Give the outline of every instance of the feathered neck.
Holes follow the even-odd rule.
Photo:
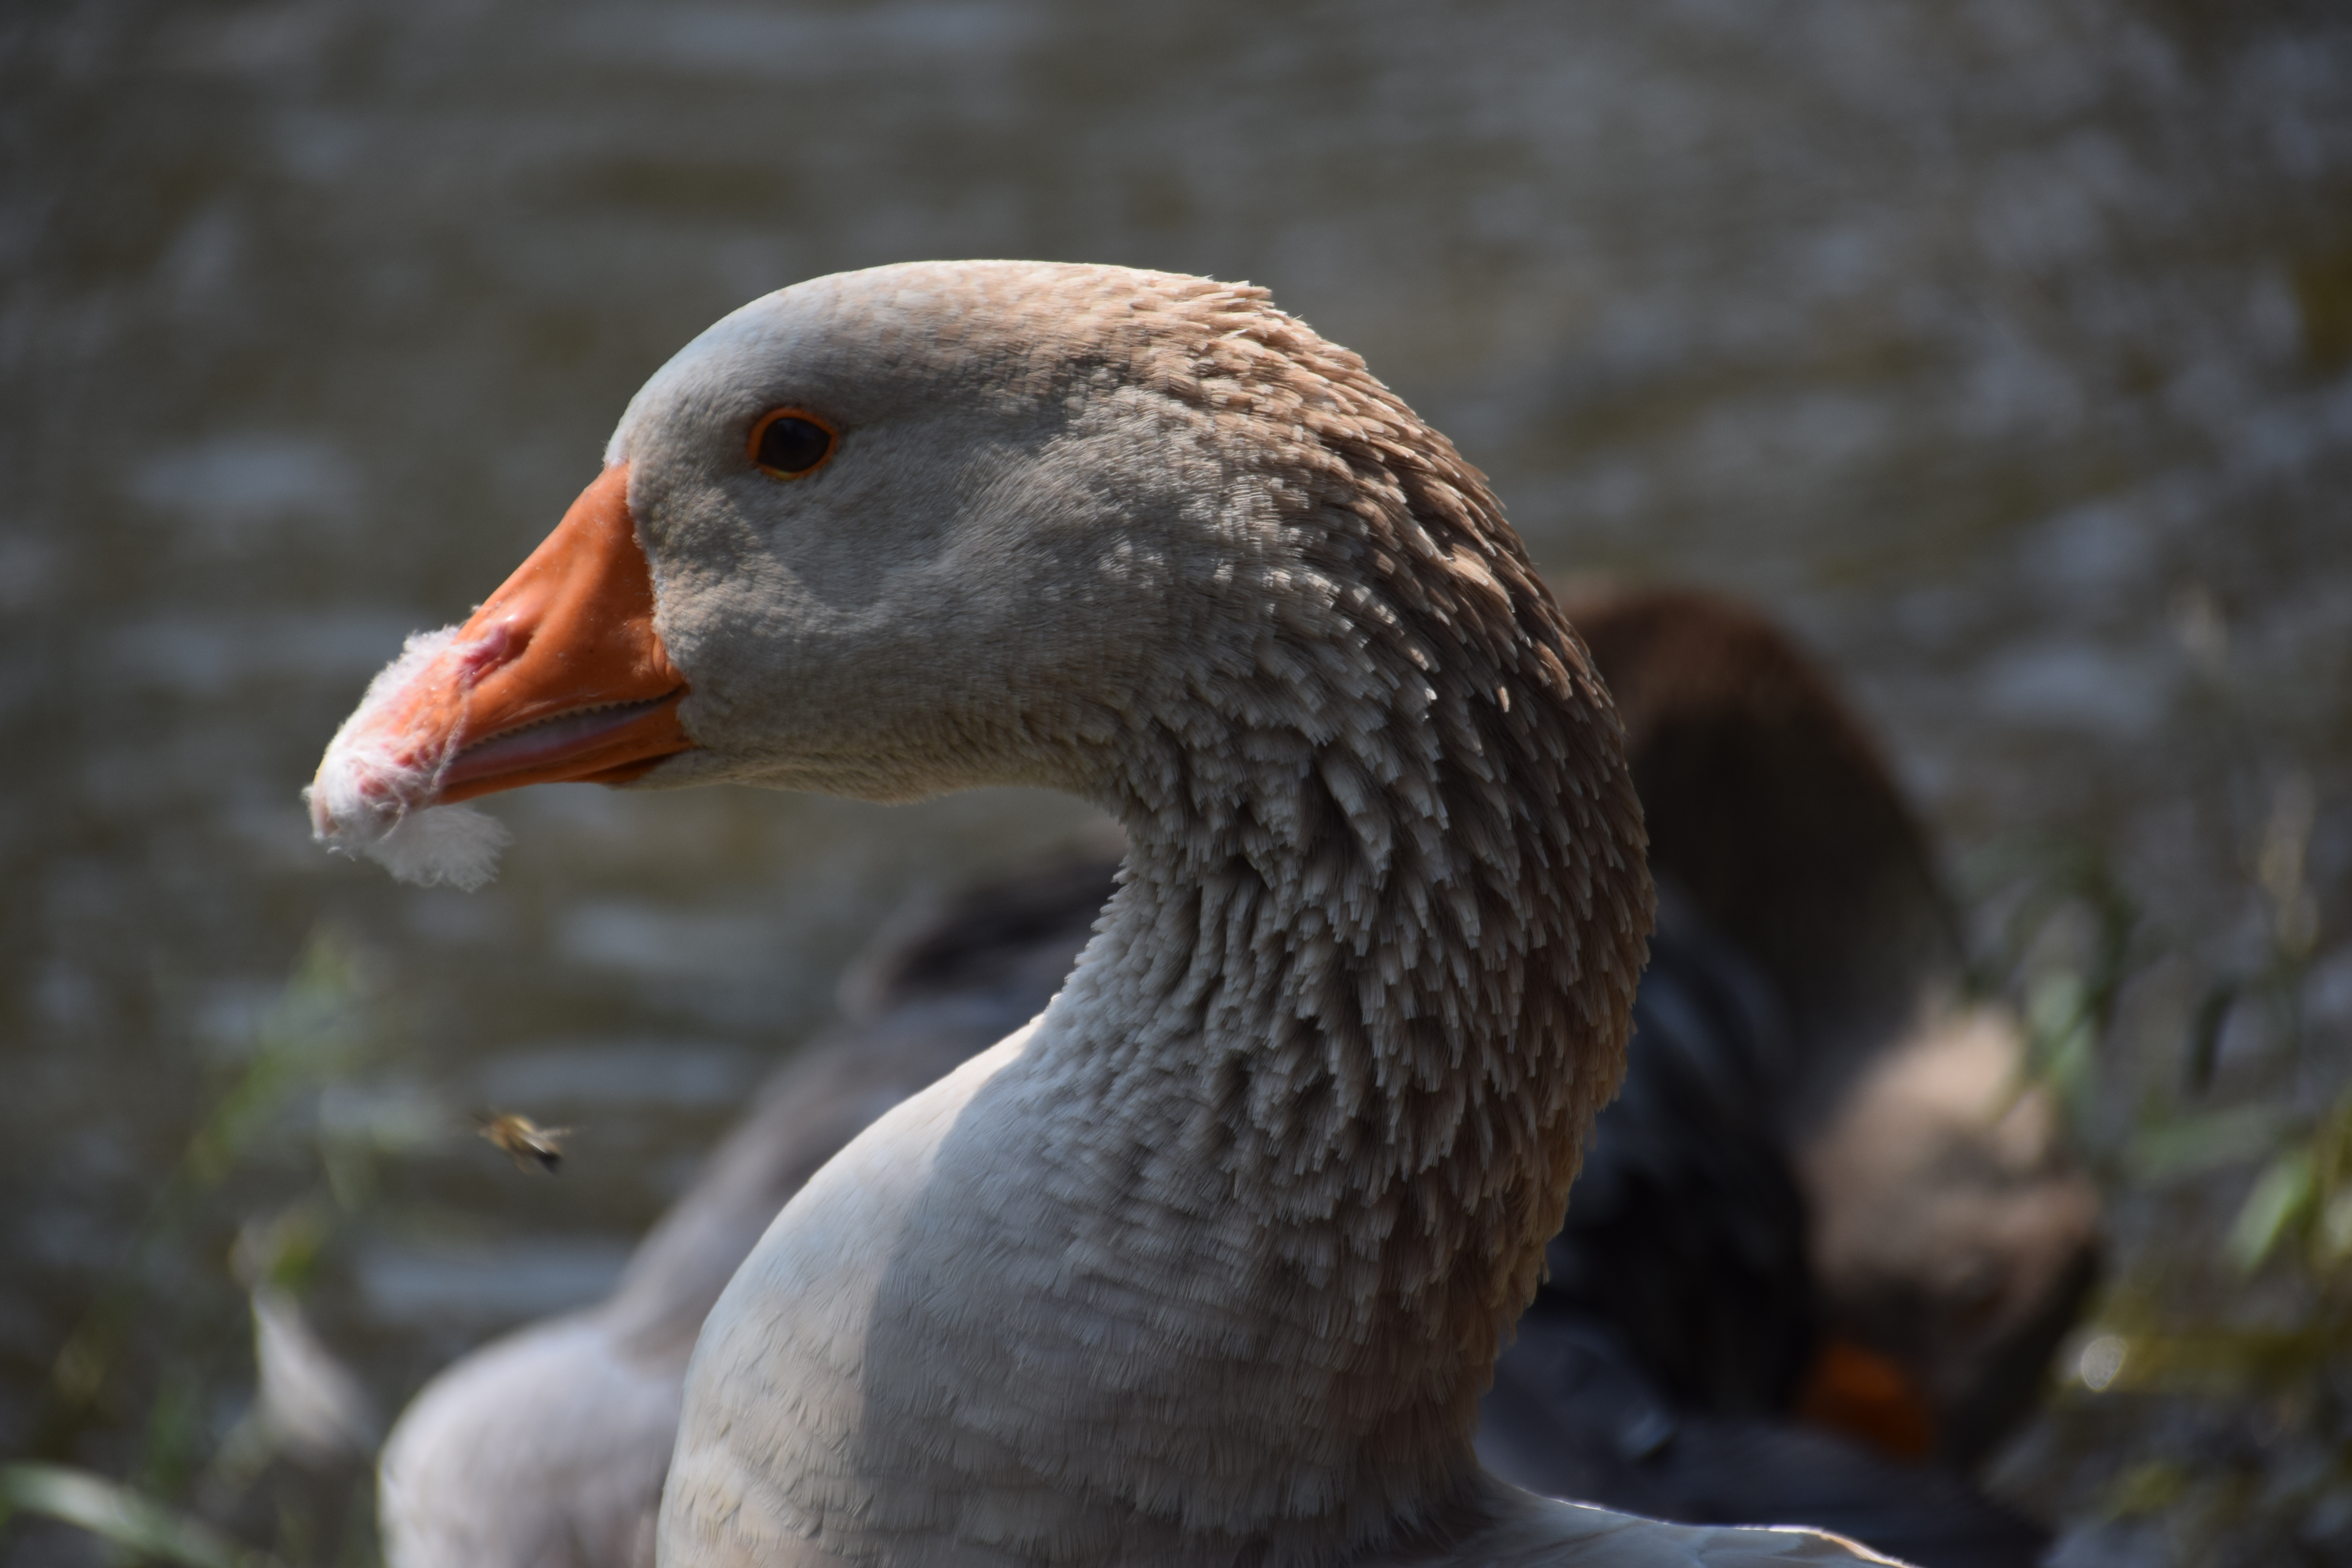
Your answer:
[[[1615,1088],[1652,910],[1640,816],[1609,699],[1477,474],[1349,355],[1242,290],[1187,283],[1163,320],[1103,328],[1114,392],[1172,398],[1226,476],[1210,544],[1166,566],[1181,632],[1135,689],[1061,731],[1037,721],[1039,779],[1081,787],[1124,820],[1131,855],[1095,941],[1034,1029],[892,1113],[789,1207],[706,1328],[666,1510],[665,1543],[819,1542],[828,1561],[1318,1564],[1465,1529],[1486,1497],[1470,1436],[1499,1341],[1531,1295],[1593,1114]],[[833,1237],[856,1236],[866,1250],[841,1271]]]
[[[1614,1090],[1652,913],[1642,819],[1608,693],[1477,472],[1349,354],[1241,289],[1165,384],[1244,432],[1225,448],[1272,500],[1276,526],[1234,550],[1198,659],[1172,668],[1129,710],[1101,798],[1126,825],[1133,849],[1108,924],[1067,1003],[1073,1028],[1108,1050],[1143,1021],[1187,1063],[1232,1085],[1233,1172],[1255,1177],[1270,1215],[1313,1218],[1414,1196],[1428,1223],[1350,1240],[1398,1268],[1475,1296],[1454,1253],[1468,1246],[1497,1257],[1497,1294],[1479,1304],[1514,1318],[1532,1288],[1536,1251],[1556,1226],[1587,1121]],[[1486,1207],[1503,1193],[1535,1202],[1523,1215]],[[1083,1001],[1116,976],[1118,1000]],[[1520,1258],[1518,1226],[1538,1227]]]
[[[1041,1140],[1061,1200],[1104,1269],[1168,1300],[1151,1315],[1166,1331],[1100,1368],[1118,1391],[1069,1466],[1096,1486],[1182,1520],[1189,1552],[1212,1540],[1290,1561],[1323,1561],[1401,1535],[1441,1533],[1478,1478],[1470,1434],[1500,1341],[1531,1296],[1592,1115],[1614,1090],[1652,911],[1640,819],[1608,697],[1476,474],[1348,356],[1277,317],[1256,315],[1213,347],[1240,364],[1218,406],[1280,424],[1242,447],[1268,454],[1283,547],[1239,559],[1219,604],[1240,609],[1127,713],[1099,797],[1124,820],[1133,847],[1100,934],[1045,1019],[1017,1075],[1041,1089],[1020,1136]],[[1305,396],[1269,397],[1251,350],[1318,372]],[[1081,1293],[1041,1343],[1091,1331],[1102,1300]],[[1154,1529],[1118,1535],[1119,1552],[1141,1561],[1161,1554]]]

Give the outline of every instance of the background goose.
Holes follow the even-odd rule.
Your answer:
[[[1885,1421],[1842,1433],[1792,1419],[1818,1369],[1841,1285],[1822,1278],[1806,1248],[1824,1213],[1838,1231],[1843,1205],[1888,1201],[1874,1187],[1804,1187],[1786,1137],[1754,1108],[1780,1094],[1805,1045],[1769,973],[1718,935],[1687,893],[1669,901],[1639,989],[1625,1089],[1596,1121],[1566,1231],[1550,1244],[1550,1272],[1483,1404],[1479,1450],[1489,1466],[1533,1489],[1679,1520],[1785,1520],[1831,1527],[1921,1564],[2026,1563],[2038,1557],[2042,1532],[1973,1494],[1957,1474],[1878,1447]],[[402,1568],[526,1568],[651,1562],[652,1526],[693,1330],[765,1222],[803,1179],[884,1109],[1032,1016],[1055,991],[1111,889],[1116,859],[1077,859],[977,888],[887,932],[841,987],[847,1023],[780,1071],[604,1307],[487,1345],[438,1377],[404,1416],[384,1464],[384,1538]],[[1628,721],[1628,759],[1652,823],[1654,865],[1695,853],[1775,855],[1792,881],[1822,877],[1837,895],[1890,888],[1941,902],[1922,840],[1856,722],[1789,639],[1737,604],[1703,593],[1588,592],[1566,599]],[[1954,1261],[1922,1247],[1909,1292],[1924,1300],[1990,1261],[2004,1297],[2044,1295],[1995,1364],[2023,1363],[2074,1310],[2074,1279],[2045,1278],[2040,1247]],[[2045,1176],[2003,1185],[2011,1237],[2073,1218],[2077,1255],[2092,1246],[2081,1184],[2053,1142],[2037,1152]],[[614,1360],[631,1368],[623,1384],[667,1378],[667,1415],[629,1436],[533,1416],[614,1380]],[[1791,888],[1790,907],[1816,910],[1809,941],[1774,950],[1834,981],[1838,965],[1885,962],[1883,925],[1829,918],[1839,900]],[[1974,1344],[1957,1364],[1913,1358],[1904,1387],[1926,1435],[1988,1404]],[[1929,948],[1906,978],[1917,992],[1864,1054],[1906,1054],[1916,1012],[1953,982],[1952,956]],[[1802,816],[1706,841],[1711,824],[1791,794],[1765,770],[1802,770]],[[2003,1141],[1966,1099],[1941,1113],[1998,1154]],[[1943,1194],[1901,1187],[1915,1226],[1949,1206]],[[1840,820],[1862,829],[1787,855],[1788,838]],[[1999,1162],[1943,1162],[1946,1187]],[[1938,930],[1933,907],[1911,912],[1916,929]],[[1854,862],[1899,858],[1872,877]]]
[[[2036,1562],[2046,1534],[1974,1492],[1962,1479],[2030,1408],[2055,1344],[2078,1316],[2096,1260],[2097,1196],[2068,1158],[2048,1098],[2027,1082],[2020,1032],[2005,1011],[1964,1004],[1958,921],[1916,822],[1859,721],[1796,645],[1749,608],[1709,594],[1668,589],[1570,594],[1565,601],[1618,700],[1663,897],[1624,1094],[1601,1118],[1543,1288],[1499,1363],[1479,1443],[1490,1466],[1525,1486],[1677,1519],[1797,1519],[1841,1531],[1908,1560],[1954,1568]]]
[[[1941,886],[1928,841],[1867,732],[1820,668],[1763,616],[1737,602],[1685,588],[1570,595],[1569,605],[1618,702],[1651,837],[1649,862],[1669,901],[1758,967],[1780,1014],[1784,1047],[1771,1059],[1755,1102],[1768,1107],[1813,1215],[1807,1243],[1830,1343],[1801,1394],[1816,1415],[1857,1425],[1889,1447],[1973,1468],[2012,1428],[2039,1389],[2050,1354],[2079,1313],[2097,1268],[2096,1189],[2071,1162],[2049,1097],[2031,1085],[2015,1017],[1967,1001],[1958,912]]]
[[[693,1340],[721,1289],[787,1198],[853,1137],[885,1111],[1034,1017],[1061,984],[1110,891],[1117,861],[1089,856],[976,889],[884,935],[840,987],[846,1021],[772,1075],[751,1112],[714,1153],[700,1179],[644,1240],[611,1299],[589,1310],[526,1327],[469,1354],[437,1376],[406,1409],[386,1446],[381,1467],[381,1526],[388,1560],[398,1568],[633,1568],[654,1562],[654,1526]]]
[[[753,782],[892,799],[1003,782],[1062,786],[1110,808],[1130,840],[1119,887],[1069,982],[1037,1021],[884,1115],[799,1189],[719,1298],[695,1349],[657,1533],[662,1562],[1748,1562],[1859,1555],[1823,1535],[1665,1526],[1535,1498],[1486,1476],[1471,1451],[1477,1395],[1503,1336],[1530,1295],[1592,1114],[1615,1089],[1651,912],[1639,816],[1605,690],[1476,474],[1360,365],[1244,288],[1114,268],[969,262],[899,267],[816,280],[752,303],[689,344],[632,402],[599,479],[542,548],[460,633],[413,645],[331,745],[311,797],[321,835],[384,852],[413,874],[481,872],[483,836],[428,826],[431,805],[543,779]]]

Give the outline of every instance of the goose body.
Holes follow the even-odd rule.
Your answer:
[[[1471,1447],[1478,1393],[1536,1279],[1593,1113],[1615,1088],[1651,910],[1640,819],[1606,692],[1475,472],[1349,356],[1242,288],[1116,268],[961,262],[820,279],[752,303],[688,346],[630,405],[595,483],[541,551],[452,638],[418,647],[336,738],[311,795],[321,834],[437,862],[429,806],[543,778],[754,783],[891,799],[1008,782],[1070,789],[1118,816],[1131,845],[1120,884],[1067,984],[1035,1022],[883,1116],[800,1188],[719,1299],[694,1352],[658,1527],[663,1563],[1619,1563],[1854,1560],[1860,1551],[1811,1532],[1685,1529],[1537,1499],[1482,1472]]]
[[[1673,885],[1639,989],[1625,1088],[1596,1122],[1564,1231],[1548,1246],[1548,1275],[1482,1401],[1477,1451],[1489,1468],[1531,1490],[1684,1521],[1782,1521],[1830,1528],[1927,1568],[2018,1568],[2040,1561],[2048,1534],[1976,1494],[1962,1474],[2024,1411],[2014,1393],[2076,1315],[2096,1211],[2035,1094],[2014,1091],[2021,1054],[2014,1030],[1943,1028],[1960,960],[1927,845],[1857,719],[1787,636],[1739,603],[1686,589],[1579,593],[1562,600],[1617,701],[1651,837],[1651,870]],[[895,919],[841,985],[845,1024],[794,1054],[601,1306],[506,1336],[446,1368],[411,1405],[384,1451],[381,1524],[393,1568],[637,1568],[652,1561],[654,1523],[694,1332],[782,1201],[877,1114],[1033,1017],[1058,988],[1115,884],[1116,859],[1088,857],[1031,868]],[[1862,1334],[1874,1396],[1841,1412],[1822,1381]],[[1788,1117],[1757,1108],[1829,1100],[1833,1112],[1791,1143]],[[1847,1431],[1792,1420],[1801,1394],[1809,1413]],[[1985,1059],[1955,1078],[1954,1049]],[[1946,1464],[1905,1463],[1930,1447]]]
[[[1881,1388],[1865,1402],[1818,1374],[1803,1400],[1817,1415],[1839,1414],[1901,1450],[1972,1470],[2018,1426],[2045,1386],[2047,1363],[2083,1309],[2098,1264],[2097,1190],[2072,1159],[2050,1094],[2032,1083],[2021,1026],[2006,1009],[1967,1003],[1959,913],[1941,884],[1930,842],[1861,720],[1792,640],[1752,608],[1708,593],[1670,588],[1570,595],[1569,605],[1617,700],[1651,838],[1650,867],[1677,910],[1754,964],[1780,1015],[1785,1041],[1751,1100],[1794,1168],[1809,1215],[1806,1247],[1831,1351],[1815,1371],[1847,1365],[1908,1386],[1891,1409]]]

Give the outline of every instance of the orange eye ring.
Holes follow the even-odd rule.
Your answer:
[[[778,479],[794,479],[806,477],[828,462],[838,446],[839,431],[830,421],[804,408],[787,406],[772,410],[760,417],[752,426],[745,447],[748,459],[763,472]]]

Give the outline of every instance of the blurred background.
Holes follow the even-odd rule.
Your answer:
[[[2064,1525],[2081,1563],[2326,1563],[2352,1535],[2352,18],[2319,0],[1655,0],[1646,5],[992,0],[853,4],[582,0],[17,1],[0,18],[0,1449],[127,1482],[291,1563],[373,1562],[365,1445],[428,1373],[499,1328],[596,1295],[766,1068],[833,1016],[840,966],[893,910],[1088,831],[1083,807],[1014,792],[889,810],[802,797],[542,788],[488,803],[516,832],[500,879],[476,895],[410,889],[312,847],[297,795],[336,724],[407,631],[459,620],[556,521],[637,384],[716,315],[798,278],[903,258],[999,255],[1117,262],[1250,279],[1370,363],[1486,471],[1546,570],[1706,584],[1748,596],[1793,629],[1855,695],[1971,898],[1983,984],[2019,1003],[2113,1206],[2108,1281],[2039,1422],[1993,1468],[1997,1492]],[[352,1373],[314,1430],[257,1411],[249,1296],[304,1303],[316,1342]],[[575,1127],[562,1180],[526,1179],[464,1124],[491,1105]],[[131,1549],[22,1511],[0,1526],[7,1563],[117,1562]]]

